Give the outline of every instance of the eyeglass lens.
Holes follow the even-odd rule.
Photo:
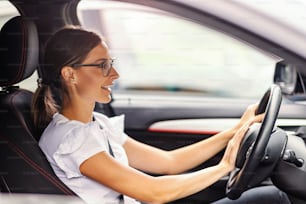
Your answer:
[[[105,61],[101,63],[101,66],[103,73],[104,76],[108,76],[113,65],[113,60],[105,60]]]

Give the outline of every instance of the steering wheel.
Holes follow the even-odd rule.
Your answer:
[[[260,163],[263,159],[268,142],[276,121],[282,100],[282,96],[280,88],[276,85],[272,85],[267,91],[264,95],[260,101],[256,114],[265,113],[264,118],[260,126],[258,127],[257,136],[255,136],[255,140],[251,144],[242,142],[239,149],[246,148],[245,155],[238,155],[240,158],[240,162],[238,156],[236,162],[236,167],[230,174],[229,179],[227,183],[226,189],[226,193],[227,197],[231,199],[235,199],[239,198],[242,193],[250,187],[249,184],[250,180],[256,173],[256,169]],[[243,157],[243,161],[241,163],[241,156]]]

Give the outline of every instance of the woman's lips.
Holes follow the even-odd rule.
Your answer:
[[[109,91],[111,91],[111,84],[110,86],[106,86],[100,87],[103,89]]]

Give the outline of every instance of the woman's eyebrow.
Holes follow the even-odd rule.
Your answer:
[[[107,58],[98,58],[100,59],[96,59],[94,62],[94,63],[101,62],[107,60]]]

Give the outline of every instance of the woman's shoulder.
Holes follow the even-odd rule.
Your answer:
[[[108,134],[110,139],[112,139],[118,143],[122,145],[126,140],[127,136],[124,132],[124,121],[125,117],[126,116],[122,115],[111,117],[110,118],[100,113],[94,112],[94,116],[97,122],[101,125],[103,129],[105,128]]]
[[[70,120],[63,115],[59,113],[55,113],[51,121],[44,131],[42,135],[40,140],[50,140],[54,141],[62,139],[67,135],[71,134],[72,133],[77,134],[75,133],[81,132],[85,129],[88,129],[88,124],[83,123],[79,121],[74,120]]]
[[[70,152],[74,149],[81,145],[86,138],[90,135],[94,135],[99,134],[99,129],[98,125],[92,122],[88,123],[84,123],[74,120],[70,120],[66,118],[62,115],[58,113],[54,114],[54,115],[52,120],[47,127],[43,133],[41,137],[39,142],[40,146],[46,149],[52,148],[53,153],[59,145],[64,146],[65,152]]]
[[[63,115],[59,113],[55,113],[57,114],[54,114],[53,119],[50,124],[49,123],[50,128],[57,129],[55,130],[63,132],[62,131],[67,133],[73,131],[92,130],[98,129],[99,125],[94,121],[88,122],[89,123],[84,123],[80,121],[75,120],[71,120],[67,118]],[[104,121],[108,120],[108,118],[102,114],[99,114],[98,112],[97,116],[99,119],[100,120],[104,120]]]
[[[96,120],[97,119],[104,121],[108,121],[111,119],[109,117],[99,112],[93,112],[93,116]]]
[[[81,122],[76,120],[71,120],[67,118],[63,115],[60,113],[55,113],[53,116],[52,120],[51,121],[51,125],[52,123],[59,126],[64,125],[64,126],[68,126],[72,125],[78,127],[78,126],[82,126],[85,124]]]
[[[124,121],[125,117],[124,115],[120,115],[112,117],[108,117],[104,115],[103,114],[98,112],[94,112],[93,114],[95,119],[102,125],[107,126],[107,128],[112,129],[123,131],[124,127]]]

